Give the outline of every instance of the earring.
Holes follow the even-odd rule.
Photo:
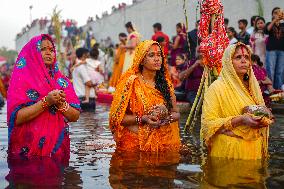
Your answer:
[[[243,77],[244,82],[245,81],[248,81],[249,80],[249,76],[248,73],[245,73]]]

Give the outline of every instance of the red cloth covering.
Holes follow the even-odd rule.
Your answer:
[[[223,10],[223,6],[220,0],[203,0],[201,7],[201,17],[199,27],[199,31],[198,36],[201,40],[200,47],[200,51],[204,56],[207,66],[211,69],[215,66],[217,69],[218,73],[220,73],[222,66],[222,60],[223,53],[229,43],[229,40],[227,36],[225,27],[224,22]],[[212,15],[216,14],[216,18],[213,27],[213,31],[209,34],[209,29]]]
[[[99,92],[98,91],[97,97],[98,95],[97,102],[102,103],[104,103],[111,104],[113,99],[113,95],[109,93]]]

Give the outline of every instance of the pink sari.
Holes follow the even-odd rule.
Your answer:
[[[55,60],[53,65],[48,68],[46,67],[42,58],[40,50],[41,42],[43,37],[51,41],[52,41],[51,36],[44,34],[31,39],[22,49],[16,61],[11,78],[7,98],[8,112],[7,116],[8,128],[8,133],[9,141],[8,148],[9,155],[38,156],[51,156],[56,153],[60,155],[68,153],[69,154],[70,141],[68,133],[68,125],[62,114],[56,110],[55,106],[52,106],[46,110],[33,120],[20,125],[15,125],[15,122],[18,111],[22,108],[34,104],[39,101],[51,91],[57,89],[65,90],[66,96],[66,101],[73,107],[80,110],[80,104],[78,98],[75,93],[72,85],[68,79],[59,71]]]

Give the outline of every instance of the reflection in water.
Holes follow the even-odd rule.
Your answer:
[[[201,186],[202,189],[213,188],[245,188],[262,189],[266,188],[265,184],[265,180],[268,174],[267,171],[267,165],[266,161],[256,160],[238,160],[219,158],[208,158],[206,163],[203,167],[204,173],[203,180]]]
[[[110,172],[109,181],[113,188],[173,188],[175,185],[174,180],[176,177],[177,166],[180,159],[180,154],[176,153],[154,154],[141,152],[136,153],[132,152],[121,152],[117,151],[113,154],[110,164],[109,174]]]
[[[52,158],[48,157],[33,157],[29,159],[21,158],[8,158],[8,166],[10,170],[6,178],[9,183],[9,188],[29,188],[33,187],[42,188],[42,187],[49,188],[60,188],[62,184],[64,168],[68,166],[69,155],[62,159],[58,159],[55,157]]]

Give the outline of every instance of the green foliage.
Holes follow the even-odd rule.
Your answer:
[[[257,6],[258,11],[258,15],[262,17],[264,16],[264,11],[263,4],[262,0],[256,0],[258,5],[257,4],[258,8]]]
[[[51,18],[52,24],[54,28],[55,40],[56,40],[57,52],[57,59],[59,62],[59,69],[62,71],[65,65],[63,58],[61,55],[61,23],[61,10],[57,11],[57,5],[53,10]]]
[[[0,50],[0,56],[4,56],[3,57],[7,58],[7,62],[8,64],[12,64],[14,63],[16,58],[18,54],[17,51],[13,50],[11,50],[5,47],[1,47]]]

